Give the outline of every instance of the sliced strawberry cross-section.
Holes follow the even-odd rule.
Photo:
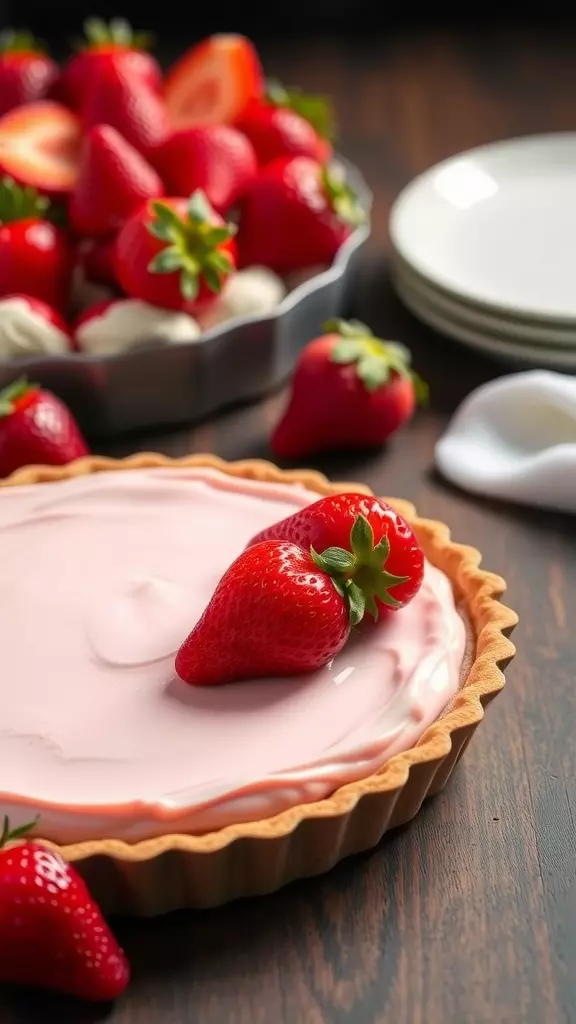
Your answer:
[[[264,87],[262,70],[258,56],[250,41],[240,34],[219,34],[210,37],[187,51],[174,65],[165,79],[164,92],[168,112],[174,128],[179,128],[212,124],[230,124],[240,116],[250,99],[262,95]]]
[[[49,195],[57,196],[69,194],[76,182],[79,163],[81,136],[80,122],[74,114],[62,105],[51,101],[38,101],[15,109],[0,119],[0,172],[9,175],[19,184],[32,186]]]

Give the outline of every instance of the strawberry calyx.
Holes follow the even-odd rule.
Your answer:
[[[333,163],[322,168],[322,186],[332,208],[340,220],[351,227],[356,228],[365,222],[366,214],[355,192],[346,179],[344,168],[340,164]]]
[[[33,218],[44,219],[50,208],[50,203],[47,197],[40,195],[35,188],[28,186],[20,186],[11,177],[5,176],[0,179],[0,224],[6,224],[25,219]]]
[[[428,386],[411,368],[411,353],[405,346],[397,342],[385,341],[373,335],[369,327],[358,321],[347,321],[335,318],[326,322],[323,329],[326,334],[337,334],[341,338],[330,354],[331,361],[342,365],[355,364],[357,375],[369,393],[373,393],[390,381],[394,374],[412,381],[417,401],[421,406],[428,403]]]
[[[113,19],[109,22],[97,17],[91,17],[84,22],[83,28],[86,42],[81,44],[80,48],[85,51],[104,49],[139,50],[144,51],[150,48],[154,40],[153,34],[145,31],[134,31],[126,19],[119,17]]]
[[[38,385],[29,383],[26,378],[20,378],[0,392],[0,420],[9,417],[14,413],[24,408],[32,402],[38,390]]]
[[[267,102],[274,106],[288,109],[299,115],[307,121],[321,137],[331,141],[335,139],[337,133],[336,116],[332,102],[327,96],[307,94],[298,89],[286,89],[282,84],[275,80],[267,80],[265,97]]]
[[[0,833],[0,851],[10,843],[17,841],[29,833],[37,824],[39,820],[39,815],[32,821],[11,829],[8,816],[4,816],[2,831]]]
[[[180,273],[180,288],[185,299],[192,302],[197,298],[201,281],[205,281],[211,292],[218,293],[221,289],[223,281],[233,270],[232,259],[220,247],[231,239],[237,230],[232,224],[214,224],[215,214],[203,191],[197,189],[189,198],[186,217],[182,217],[167,204],[159,200],[150,203],[155,216],[146,226],[152,235],[168,244],[149,262],[148,269],[151,273],[168,274],[176,272]]]
[[[36,39],[33,34],[26,30],[14,29],[10,28],[0,34],[0,54],[45,55],[46,50]]]
[[[377,619],[378,609],[375,598],[392,609],[402,606],[389,592],[390,588],[408,581],[409,577],[401,577],[390,573],[384,568],[390,552],[390,543],[385,535],[376,545],[372,525],[364,515],[358,514],[350,532],[350,550],[337,547],[330,547],[320,554],[311,547],[310,554],[317,567],[329,575],[336,590],[347,603],[351,627],[357,625],[367,612]]]

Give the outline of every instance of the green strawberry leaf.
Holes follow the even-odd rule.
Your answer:
[[[321,569],[329,574],[339,573],[348,571],[354,567],[356,561],[352,553],[343,549],[335,547],[330,547],[320,554],[311,547],[310,554],[315,564]]]
[[[335,111],[331,100],[327,96],[307,94],[296,88],[287,89],[275,80],[268,80],[266,87],[266,99],[274,106],[290,109],[310,123],[318,135],[333,142],[337,134],[337,127]]]
[[[38,815],[34,820],[18,827],[11,829],[8,816],[4,816],[2,830],[0,833],[0,850],[10,842],[20,839],[32,830],[38,823],[40,816]]]
[[[152,259],[148,265],[148,269],[153,273],[160,274],[169,274],[182,269],[183,261],[183,257],[181,252],[177,246],[172,245],[163,249]]]

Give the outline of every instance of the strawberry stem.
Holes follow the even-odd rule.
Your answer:
[[[5,176],[0,179],[0,224],[5,224],[29,218],[35,218],[44,219],[50,207],[50,203],[47,197],[39,195],[36,189],[30,186],[19,186],[10,176]]]
[[[341,339],[330,355],[331,361],[343,365],[355,364],[357,375],[369,393],[373,393],[390,381],[394,374],[412,380],[417,401],[421,405],[427,405],[429,396],[428,385],[411,369],[411,353],[406,347],[399,343],[380,339],[374,336],[369,327],[358,321],[349,321],[334,319],[326,322],[323,329],[326,334],[337,334]]]
[[[152,260],[148,266],[149,272],[162,274],[179,273],[182,295],[189,301],[195,301],[203,279],[212,292],[218,293],[221,289],[223,282],[233,269],[232,259],[220,247],[231,239],[236,230],[233,225],[214,225],[214,212],[204,193],[198,190],[189,198],[186,217],[181,217],[171,207],[159,200],[152,203],[155,218],[148,223],[148,231],[167,245]]]
[[[91,49],[109,46],[135,50],[146,50],[150,48],[154,40],[153,33],[140,31],[135,32],[125,18],[114,18],[108,24],[103,18],[91,17],[84,22],[84,32],[88,45],[83,44],[82,49]]]
[[[30,384],[27,379],[24,377],[18,379],[0,392],[0,419],[10,416],[17,409],[19,401],[30,393],[36,390],[38,386],[35,384]]]
[[[331,546],[320,554],[311,548],[310,553],[315,565],[331,577],[335,588],[347,603],[351,627],[357,625],[368,611],[376,620],[379,614],[376,599],[394,609],[401,605],[389,592],[391,588],[407,581],[410,577],[400,577],[388,572],[385,567],[390,551],[389,540],[384,536],[376,545],[371,523],[360,513],[352,526],[350,537],[350,550]]]
[[[309,122],[319,136],[330,141],[335,139],[337,132],[335,112],[332,101],[326,96],[307,94],[298,89],[286,89],[282,84],[275,80],[268,80],[266,87],[266,99],[274,106],[290,109]]]
[[[0,53],[6,54],[15,53],[37,54],[42,55],[46,53],[45,49],[28,30],[8,28],[0,34]]]
[[[21,838],[30,832],[38,823],[39,819],[39,814],[34,820],[18,827],[11,829],[8,816],[4,816],[3,827],[0,836],[0,849],[4,848],[7,844]]]

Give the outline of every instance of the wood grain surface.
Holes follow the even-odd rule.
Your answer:
[[[480,547],[486,566],[508,578],[510,603],[520,614],[517,657],[508,671],[508,686],[493,706],[447,789],[424,808],[413,824],[384,840],[376,851],[342,864],[326,877],[296,884],[276,895],[203,913],[182,913],[154,921],[117,921],[115,926],[133,963],[133,985],[117,1006],[92,1009],[58,998],[4,991],[0,997],[1,1023],[106,1021],[112,1024],[445,1024],[556,1024],[576,1022],[576,854],[576,711],[574,610],[576,606],[576,552],[574,519],[475,500],[443,484],[432,471],[434,443],[458,402],[472,387],[502,372],[501,368],[418,325],[393,297],[387,278],[387,220],[393,196],[414,175],[441,158],[471,146],[514,134],[576,128],[576,33],[571,29],[539,30],[495,29],[489,31],[439,29],[360,38],[285,40],[261,45],[267,66],[286,81],[333,94],[341,114],[341,150],[361,166],[375,194],[373,239],[353,311],[380,333],[412,345],[416,367],[431,383],[432,404],[385,451],[317,461],[323,472],[368,482],[376,491],[412,498],[422,513],[448,522],[457,538]],[[261,404],[228,413],[190,432],[132,438],[105,449],[120,456],[145,447],[176,454],[207,449],[229,459],[267,454],[266,438],[285,398],[277,394]]]

